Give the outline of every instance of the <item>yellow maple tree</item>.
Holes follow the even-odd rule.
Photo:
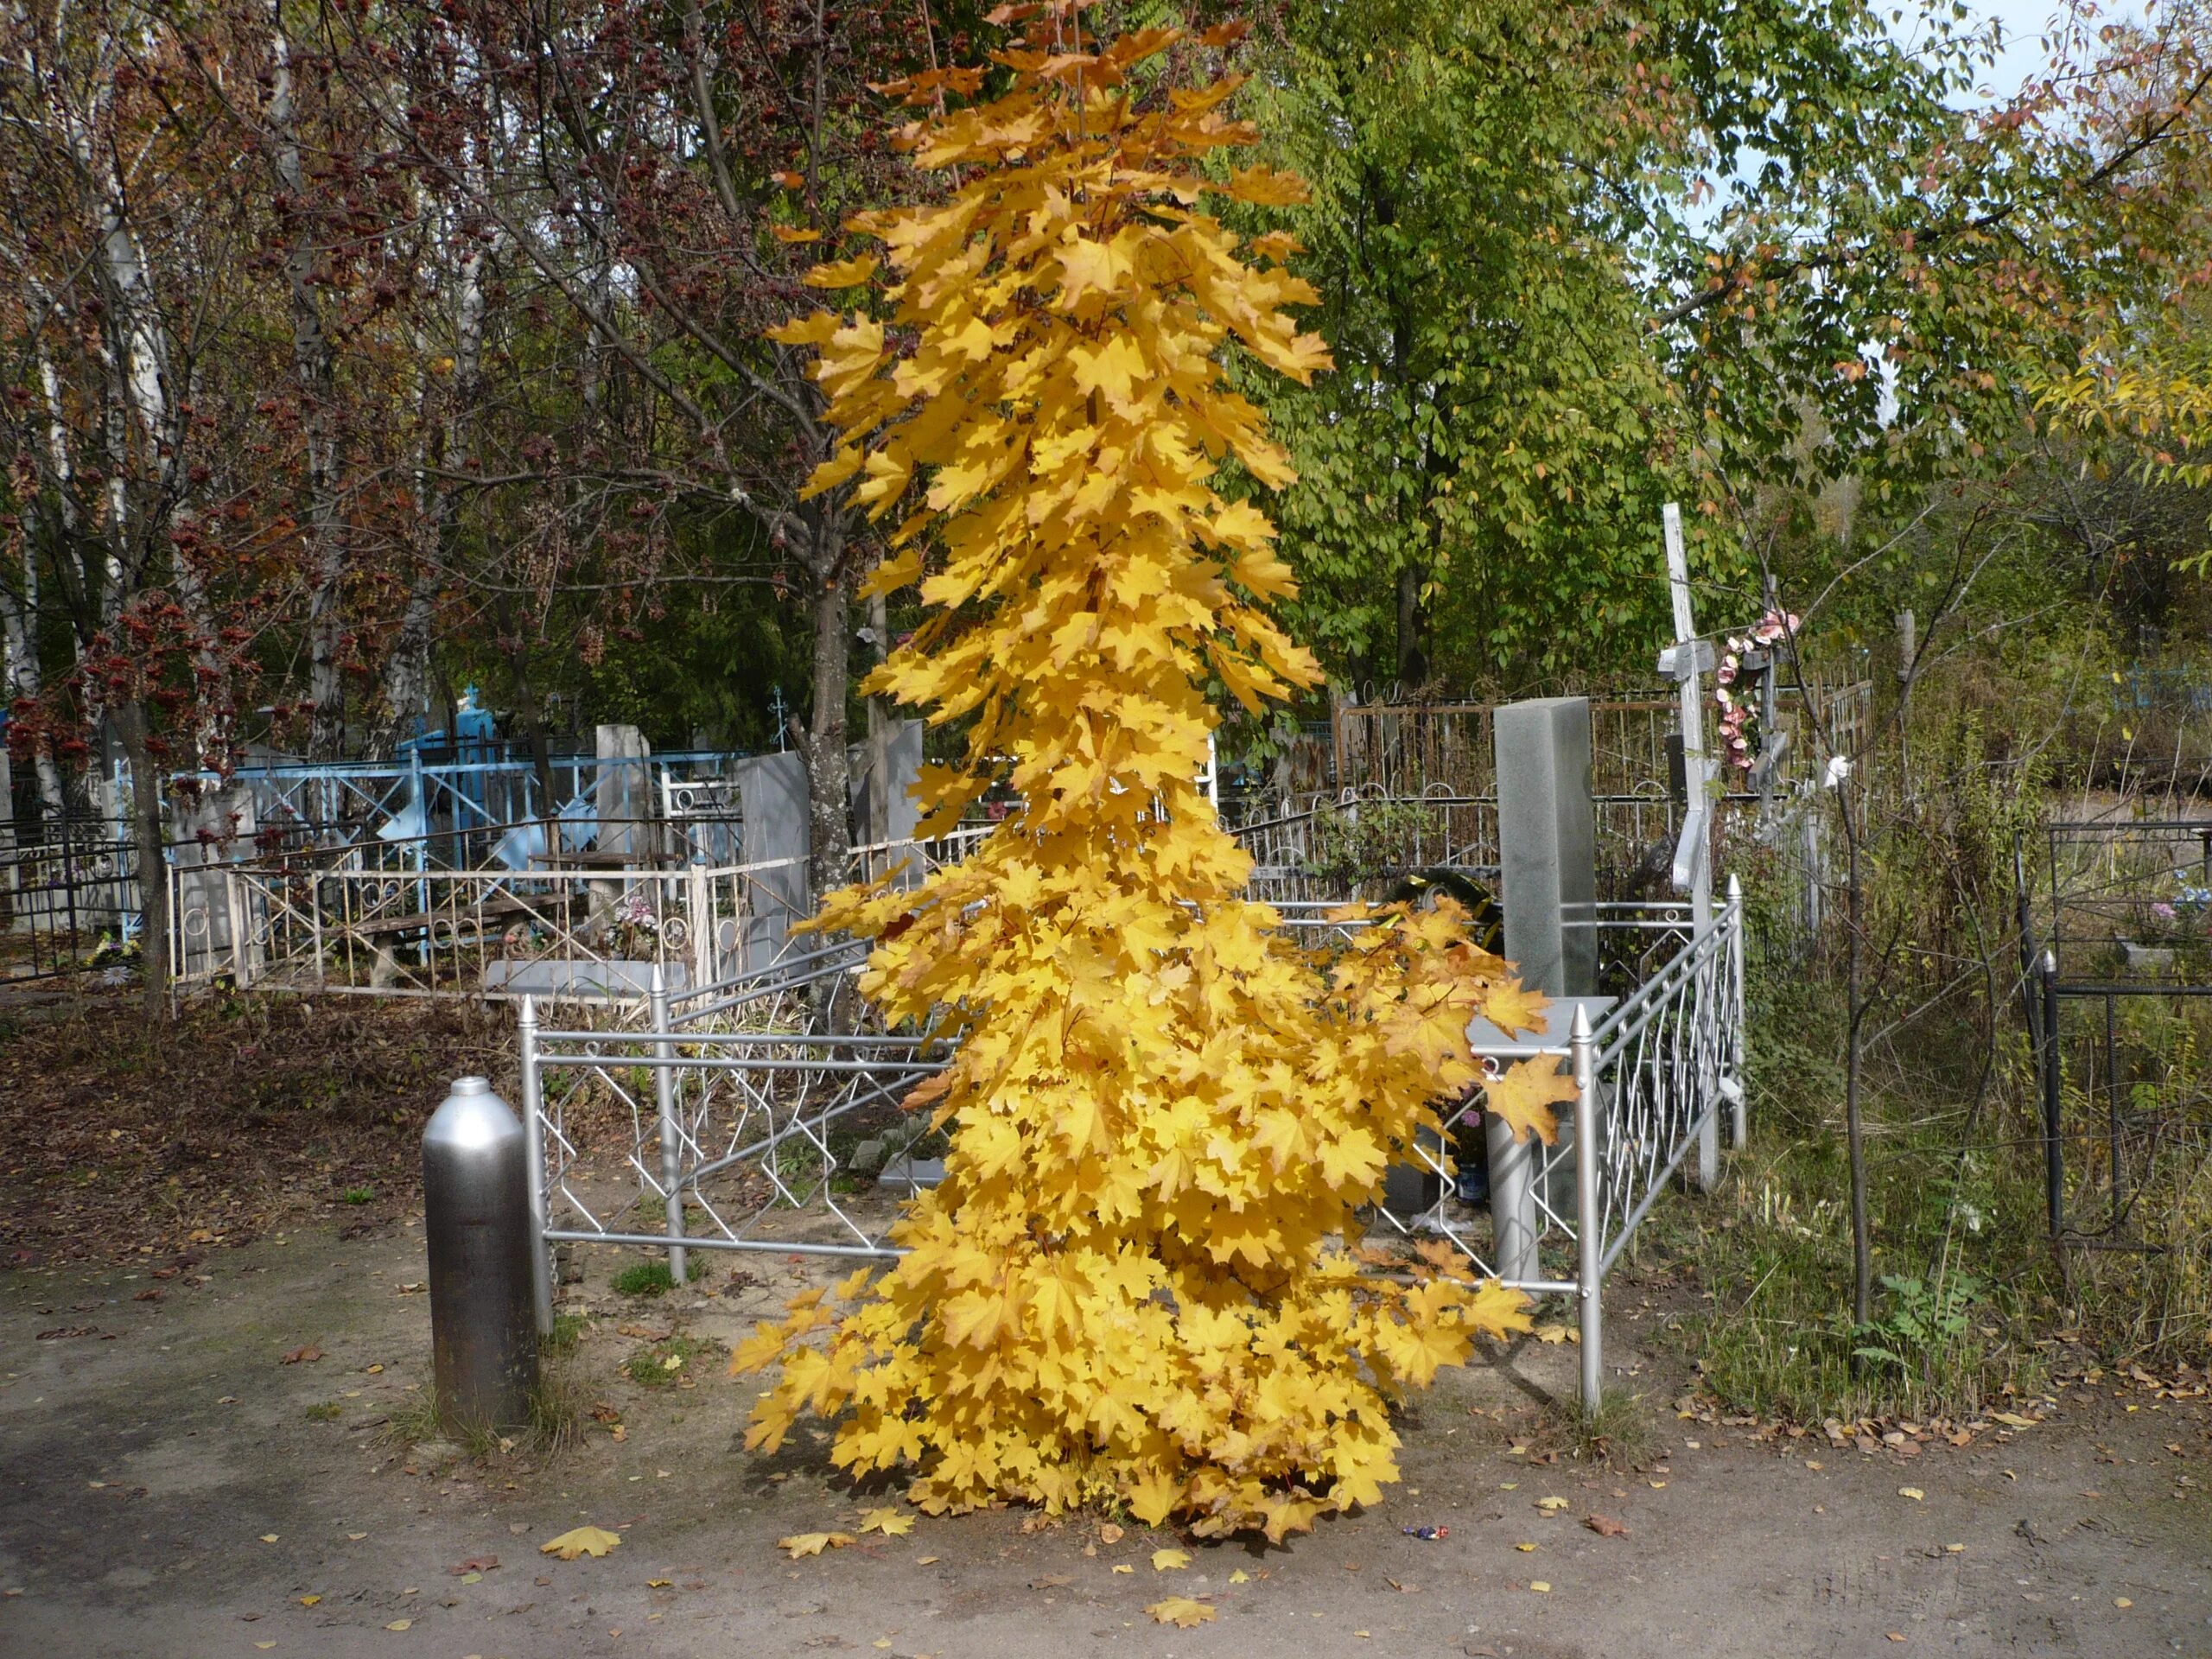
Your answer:
[[[1000,54],[1011,86],[981,103],[982,71],[949,70],[892,88],[925,114],[900,135],[916,165],[951,173],[943,200],[855,221],[882,250],[817,268],[816,286],[871,290],[866,308],[813,315],[774,336],[812,347],[842,446],[809,487],[849,480],[880,520],[922,492],[921,505],[889,531],[883,588],[919,582],[927,620],[866,688],[966,727],[965,761],[924,774],[925,835],[949,826],[995,782],[1010,784],[1019,805],[966,861],[910,891],[891,884],[831,895],[817,924],[874,941],[863,988],[893,1020],[934,1019],[959,1041],[955,1060],[906,1102],[953,1131],[943,1185],[917,1198],[893,1234],[907,1251],[889,1271],[804,1295],[738,1349],[734,1369],[783,1368],[755,1407],[747,1445],[774,1449],[803,1410],[842,1421],[832,1456],[854,1472],[905,1468],[912,1500],[933,1514],[1013,1497],[1051,1509],[1118,1499],[1148,1523],[1180,1515],[1200,1534],[1301,1529],[1396,1478],[1390,1399],[1465,1357],[1474,1334],[1528,1328],[1522,1301],[1434,1244],[1387,1276],[1364,1272],[1357,1212],[1446,1097],[1477,1080],[1465,1030],[1483,1010],[1524,1028],[1542,1006],[1466,938],[1454,910],[1379,912],[1331,960],[1290,938],[1270,907],[1241,898],[1251,867],[1201,790],[1216,679],[1249,706],[1319,683],[1318,666],[1262,608],[1294,590],[1264,513],[1213,488],[1224,456],[1269,487],[1293,479],[1255,406],[1222,384],[1227,344],[1304,381],[1329,357],[1285,312],[1315,297],[1283,264],[1295,246],[1280,232],[1243,241],[1205,209],[1209,196],[1280,204],[1302,187],[1264,168],[1207,170],[1205,157],[1255,135],[1224,112],[1233,79],[1181,88],[1147,63],[1189,37],[1157,29],[1084,49],[1067,13],[1041,23],[1058,35]],[[1520,1123],[1550,1136],[1546,1061],[1511,1095]]]

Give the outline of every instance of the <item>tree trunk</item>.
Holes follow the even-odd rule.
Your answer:
[[[37,651],[38,599],[36,554],[29,535],[21,537],[22,554],[22,590],[21,594],[0,581],[0,626],[5,628],[0,645],[4,648],[4,692],[7,698],[35,701],[43,694],[42,670]],[[38,816],[41,823],[59,823],[63,816],[64,800],[60,772],[50,752],[41,746],[35,757]],[[14,817],[13,801],[0,802],[0,819]]]
[[[110,711],[130,769],[133,837],[142,899],[141,964],[144,1002],[149,1019],[163,1020],[168,1016],[168,893],[166,878],[161,773],[149,749],[149,723],[143,702],[134,699],[115,704]]]
[[[814,596],[813,709],[801,743],[809,778],[810,821],[809,881],[815,899],[845,884],[848,876],[849,796],[846,709],[849,649],[847,637],[849,593],[843,572],[833,563],[831,575],[819,580]]]
[[[878,696],[867,700],[868,789],[868,820],[864,831],[868,842],[881,846],[891,839],[892,812],[890,745],[896,715],[890,699]],[[879,592],[867,600],[868,625],[874,639],[874,652],[879,664],[890,655],[887,597]]]
[[[281,0],[276,0],[269,123],[276,142],[275,166],[287,205],[281,217],[286,235],[285,264],[292,323],[294,377],[299,396],[307,469],[305,513],[308,539],[310,753],[315,759],[335,759],[343,747],[345,712],[342,585],[346,563],[337,499],[338,450],[334,359],[315,286],[316,258],[305,208],[306,188]]]
[[[1426,580],[1423,571],[1409,565],[1399,571],[1396,586],[1397,638],[1397,675],[1402,696],[1409,696],[1427,680],[1428,670],[1421,594]]]
[[[548,824],[547,842],[549,849],[556,844],[556,832],[550,827],[557,822],[562,804],[556,798],[550,756],[550,745],[541,708],[529,668],[527,646],[517,626],[511,595],[502,591],[497,601],[498,620],[513,678],[518,717],[521,720],[530,747],[537,785],[541,819]],[[448,732],[449,738],[458,742],[457,722]]]

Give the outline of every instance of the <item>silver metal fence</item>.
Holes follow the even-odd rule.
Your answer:
[[[854,988],[866,953],[849,944],[813,950],[767,973],[679,998],[655,981],[643,1030],[549,1028],[540,1024],[537,1001],[525,998],[518,1019],[522,1087],[540,1245],[576,1243],[664,1246],[678,1283],[686,1275],[690,1249],[765,1250],[863,1258],[892,1255],[885,1234],[924,1177],[910,1145],[903,1149],[906,1181],[887,1185],[875,1170],[855,1172],[850,1154],[861,1130],[903,1123],[898,1103],[917,1082],[944,1067],[944,1048],[926,1032],[886,1032]],[[551,1316],[549,1278],[540,1319]]]
[[[664,1248],[680,1281],[690,1249],[762,1250],[848,1257],[893,1256],[887,1234],[905,1200],[934,1175],[898,1102],[918,1082],[944,1066],[946,1051],[928,1032],[882,1030],[856,991],[863,950],[848,944],[821,949],[770,974],[676,998],[656,987],[645,1030],[548,1030],[526,1000],[520,1021],[524,1107],[531,1141],[542,1322],[551,1319],[550,1245],[575,1242]],[[1523,1236],[1511,1248],[1532,1270],[1501,1275],[1501,1219],[1457,1201],[1447,1147],[1418,1148],[1439,1195],[1422,1210],[1374,1206],[1371,1234],[1441,1236],[1462,1251],[1474,1274],[1539,1295],[1573,1296],[1579,1304],[1582,1401],[1594,1408],[1602,1383],[1601,1287],[1645,1216],[1695,1147],[1700,1185],[1712,1182],[1722,1115],[1728,1111],[1735,1145],[1744,1141],[1744,902],[1733,880],[1726,902],[1704,927],[1692,930],[1684,906],[1610,905],[1600,913],[1609,973],[1649,972],[1595,1020],[1580,1005],[1566,1033],[1476,1050],[1490,1069],[1532,1055],[1549,1055],[1572,1068],[1577,1102],[1555,1145],[1531,1147]],[[1319,941],[1358,925],[1329,921],[1318,904],[1286,906],[1285,924]],[[856,1160],[861,1135],[875,1135],[877,1157]]]

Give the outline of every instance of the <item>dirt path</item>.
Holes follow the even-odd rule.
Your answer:
[[[578,1446],[546,1462],[425,1457],[392,1441],[427,1386],[428,1318],[418,1227],[344,1241],[324,1230],[223,1250],[164,1281],[143,1269],[35,1268],[0,1277],[0,1649],[33,1656],[467,1656],[925,1654],[959,1659],[1078,1652],[1286,1657],[1381,1651],[1554,1659],[1576,1655],[2201,1654],[2212,1652],[2212,1420],[2198,1407],[2133,1395],[2068,1395],[2056,1421],[2012,1438],[1915,1456],[1830,1450],[1819,1436],[1761,1445],[1745,1427],[1681,1421],[1662,1405],[1642,1471],[1616,1473],[1553,1454],[1534,1395],[1567,1384],[1574,1351],[1529,1344],[1503,1363],[1451,1374],[1405,1422],[1407,1484],[1386,1505],[1281,1548],[1191,1546],[1187,1568],[1155,1573],[1151,1553],[1179,1541],[1137,1528],[1108,1543],[1093,1521],[1027,1531],[1020,1510],[917,1523],[913,1531],[791,1562],[774,1548],[779,1535],[855,1525],[860,1502],[805,1433],[773,1460],[743,1452],[736,1432],[753,1388],[704,1354],[648,1390],[618,1368],[666,1330],[727,1342],[785,1294],[803,1269],[778,1260],[745,1263],[768,1282],[638,1304],[598,1287],[573,1294],[603,1313],[566,1367],[582,1402],[614,1407],[625,1433],[593,1422]],[[1677,1382],[1624,1324],[1608,1354],[1655,1402],[1674,1399]],[[538,1543],[585,1522],[619,1529],[624,1542],[607,1559],[554,1562]],[[1143,1609],[1168,1594],[1210,1599],[1217,1620],[1185,1631],[1154,1624]],[[1414,1522],[1448,1524],[1440,1543],[1402,1535]],[[1604,1537],[1583,1522],[1596,1513],[1628,1529]]]

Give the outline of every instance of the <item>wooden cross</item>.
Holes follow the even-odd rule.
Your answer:
[[[1686,551],[1678,504],[1669,502],[1662,510],[1675,644],[1660,653],[1658,671],[1677,682],[1688,802],[1675,853],[1671,874],[1675,891],[1690,895],[1694,928],[1701,930],[1711,921],[1710,791],[1713,768],[1705,747],[1702,677],[1717,665],[1712,645],[1698,637],[1694,624]]]

